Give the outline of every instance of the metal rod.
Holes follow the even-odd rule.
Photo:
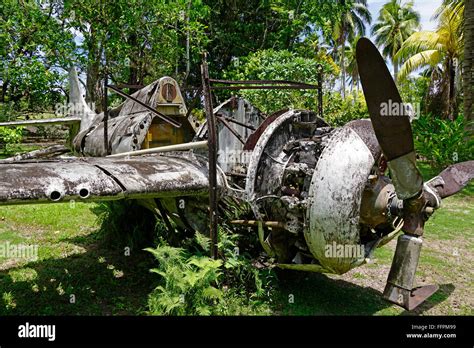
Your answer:
[[[283,222],[277,221],[269,221],[249,220],[231,220],[230,223],[233,224],[243,225],[250,226],[258,226],[259,223],[262,223],[264,226],[276,228],[285,228],[285,224]]]
[[[286,80],[226,80],[214,79],[210,79],[211,83],[232,84],[269,84],[267,85],[276,84],[281,84],[292,85],[303,86],[312,87],[316,88],[317,86],[310,84],[305,83]]]
[[[274,89],[278,90],[291,89],[301,90],[308,89],[317,89],[317,87],[315,86],[310,86],[302,85],[304,86],[292,85],[260,85],[256,86],[248,85],[243,85],[241,86],[213,86],[212,85],[211,90],[232,90],[253,89]]]
[[[106,87],[112,90],[118,94],[122,96],[135,102],[144,107],[148,110],[152,112],[164,121],[172,125],[177,128],[180,128],[182,124],[161,113],[134,97],[118,89],[111,85],[107,85]]]
[[[238,134],[236,130],[232,128],[232,126],[223,118],[219,116],[217,116],[217,120],[221,122],[244,146],[245,144],[245,142],[240,135],[241,134]]]
[[[132,84],[121,83],[116,85],[110,85],[118,89],[128,88],[131,89],[136,89],[138,90],[144,88],[142,87],[146,87],[144,85]]]
[[[322,73],[323,69],[322,65],[318,65],[318,74],[317,78],[318,82],[317,86],[318,100],[318,110],[319,116],[322,120],[323,118],[323,103],[322,84]]]
[[[166,226],[168,231],[168,235],[171,239],[171,237],[174,231],[174,229],[164,208],[162,204],[160,199],[156,199],[154,200],[158,210]]]
[[[208,134],[209,168],[209,186],[210,184],[209,195],[210,221],[211,258],[217,259],[218,255],[218,250],[217,246],[218,238],[218,221],[217,210],[218,206],[217,183],[217,128],[213,110],[211,90],[208,67],[205,54],[204,53],[201,69],[203,92],[207,122]]]
[[[252,130],[256,130],[256,128],[251,125],[238,121],[230,117],[225,116],[223,115],[217,114],[217,116],[225,119],[225,120],[230,122]]]
[[[206,148],[209,142],[205,141],[196,141],[198,142],[193,142],[164,146],[147,149],[127,152],[115,154],[107,156],[108,158],[115,157],[134,156],[148,154],[176,151],[188,150],[202,148]]]

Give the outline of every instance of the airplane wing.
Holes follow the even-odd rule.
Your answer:
[[[208,169],[206,161],[202,158],[188,152],[181,153],[141,156],[126,158],[72,158],[36,161],[26,161],[11,163],[0,163],[0,205],[46,203],[72,201],[99,201],[123,199],[138,199],[172,197],[207,194],[208,190]]]
[[[38,126],[56,125],[60,124],[61,125],[66,124],[64,125],[73,124],[81,124],[81,119],[77,117],[64,117],[62,118],[37,119],[31,120],[18,121],[4,122],[0,122],[0,127],[19,126]]]

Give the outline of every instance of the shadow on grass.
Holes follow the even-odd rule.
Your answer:
[[[143,313],[146,309],[147,295],[153,290],[155,278],[148,272],[153,263],[152,256],[141,250],[132,250],[129,257],[124,255],[124,250],[98,245],[95,233],[85,237],[74,238],[63,241],[74,244],[85,249],[84,253],[72,255],[61,259],[48,259],[29,263],[20,267],[0,271],[0,315],[130,315]]]
[[[359,286],[345,281],[331,278],[323,274],[315,273],[292,273],[285,271],[279,272],[280,286],[280,295],[276,304],[276,310],[283,315],[372,315],[381,310],[391,306],[392,305],[381,298],[381,293],[372,288]],[[294,300],[292,304],[290,300]]]
[[[441,285],[439,291],[412,312],[405,311],[400,314],[400,309],[382,298],[382,293],[372,288],[360,286],[343,280],[333,279],[323,274],[313,273],[292,273],[285,271],[279,273],[280,286],[278,296],[274,308],[280,315],[373,315],[385,309],[383,314],[394,315],[420,315],[447,299],[454,289],[452,284]]]

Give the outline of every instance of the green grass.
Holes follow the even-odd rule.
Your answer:
[[[36,150],[40,148],[40,146],[33,144],[8,144],[8,145],[0,150],[0,159],[7,158],[15,155],[19,153],[22,153]]]
[[[144,314],[147,309],[147,297],[156,284],[156,276],[149,273],[149,269],[156,266],[150,254],[133,248],[130,256],[125,256],[122,248],[104,244],[94,212],[96,204],[75,203],[75,205],[65,204],[33,205],[0,207],[0,243],[39,245],[37,260],[0,258],[0,315],[59,315],[68,314],[101,315]],[[383,289],[395,248],[395,240],[377,250],[373,262],[355,269],[342,276],[286,271],[278,271],[278,282],[272,296],[272,301],[263,306],[277,315],[415,315],[422,314],[473,315],[473,296],[474,290],[472,265],[474,257],[474,229],[472,221],[474,214],[474,185],[470,184],[464,191],[443,201],[443,205],[426,224],[425,241],[417,274],[417,284],[440,284],[440,291],[413,312],[409,313],[383,300],[380,295]],[[435,175],[428,167],[421,165],[424,176],[429,178]],[[70,302],[74,296],[75,303]]]
[[[1,220],[0,227],[0,242],[6,241],[30,245],[38,245],[38,260],[22,260],[0,259],[0,291],[3,301],[0,305],[0,314],[45,315],[80,314],[88,315],[139,314],[145,312],[147,295],[153,289],[153,279],[147,274],[152,265],[150,257],[143,251],[132,250],[131,255],[126,257],[123,249],[116,249],[101,244],[97,237],[96,217],[91,211],[96,205],[79,203],[73,206],[66,204],[16,206],[0,207]]]

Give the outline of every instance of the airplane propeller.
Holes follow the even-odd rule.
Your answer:
[[[368,38],[360,38],[357,44],[356,56],[361,82],[369,113],[374,131],[390,170],[392,180],[398,199],[403,200],[401,215],[404,220],[403,230],[404,234],[398,238],[396,249],[384,293],[384,298],[409,310],[413,309],[438,290],[438,285],[430,285],[413,288],[414,278],[420,255],[425,222],[434,210],[439,208],[442,199],[458,192],[474,177],[474,161],[458,163],[443,170],[439,175],[424,183],[421,174],[416,165],[416,154],[414,148],[413,136],[410,122],[411,108],[403,103],[395,83],[383,59],[375,45]]]

